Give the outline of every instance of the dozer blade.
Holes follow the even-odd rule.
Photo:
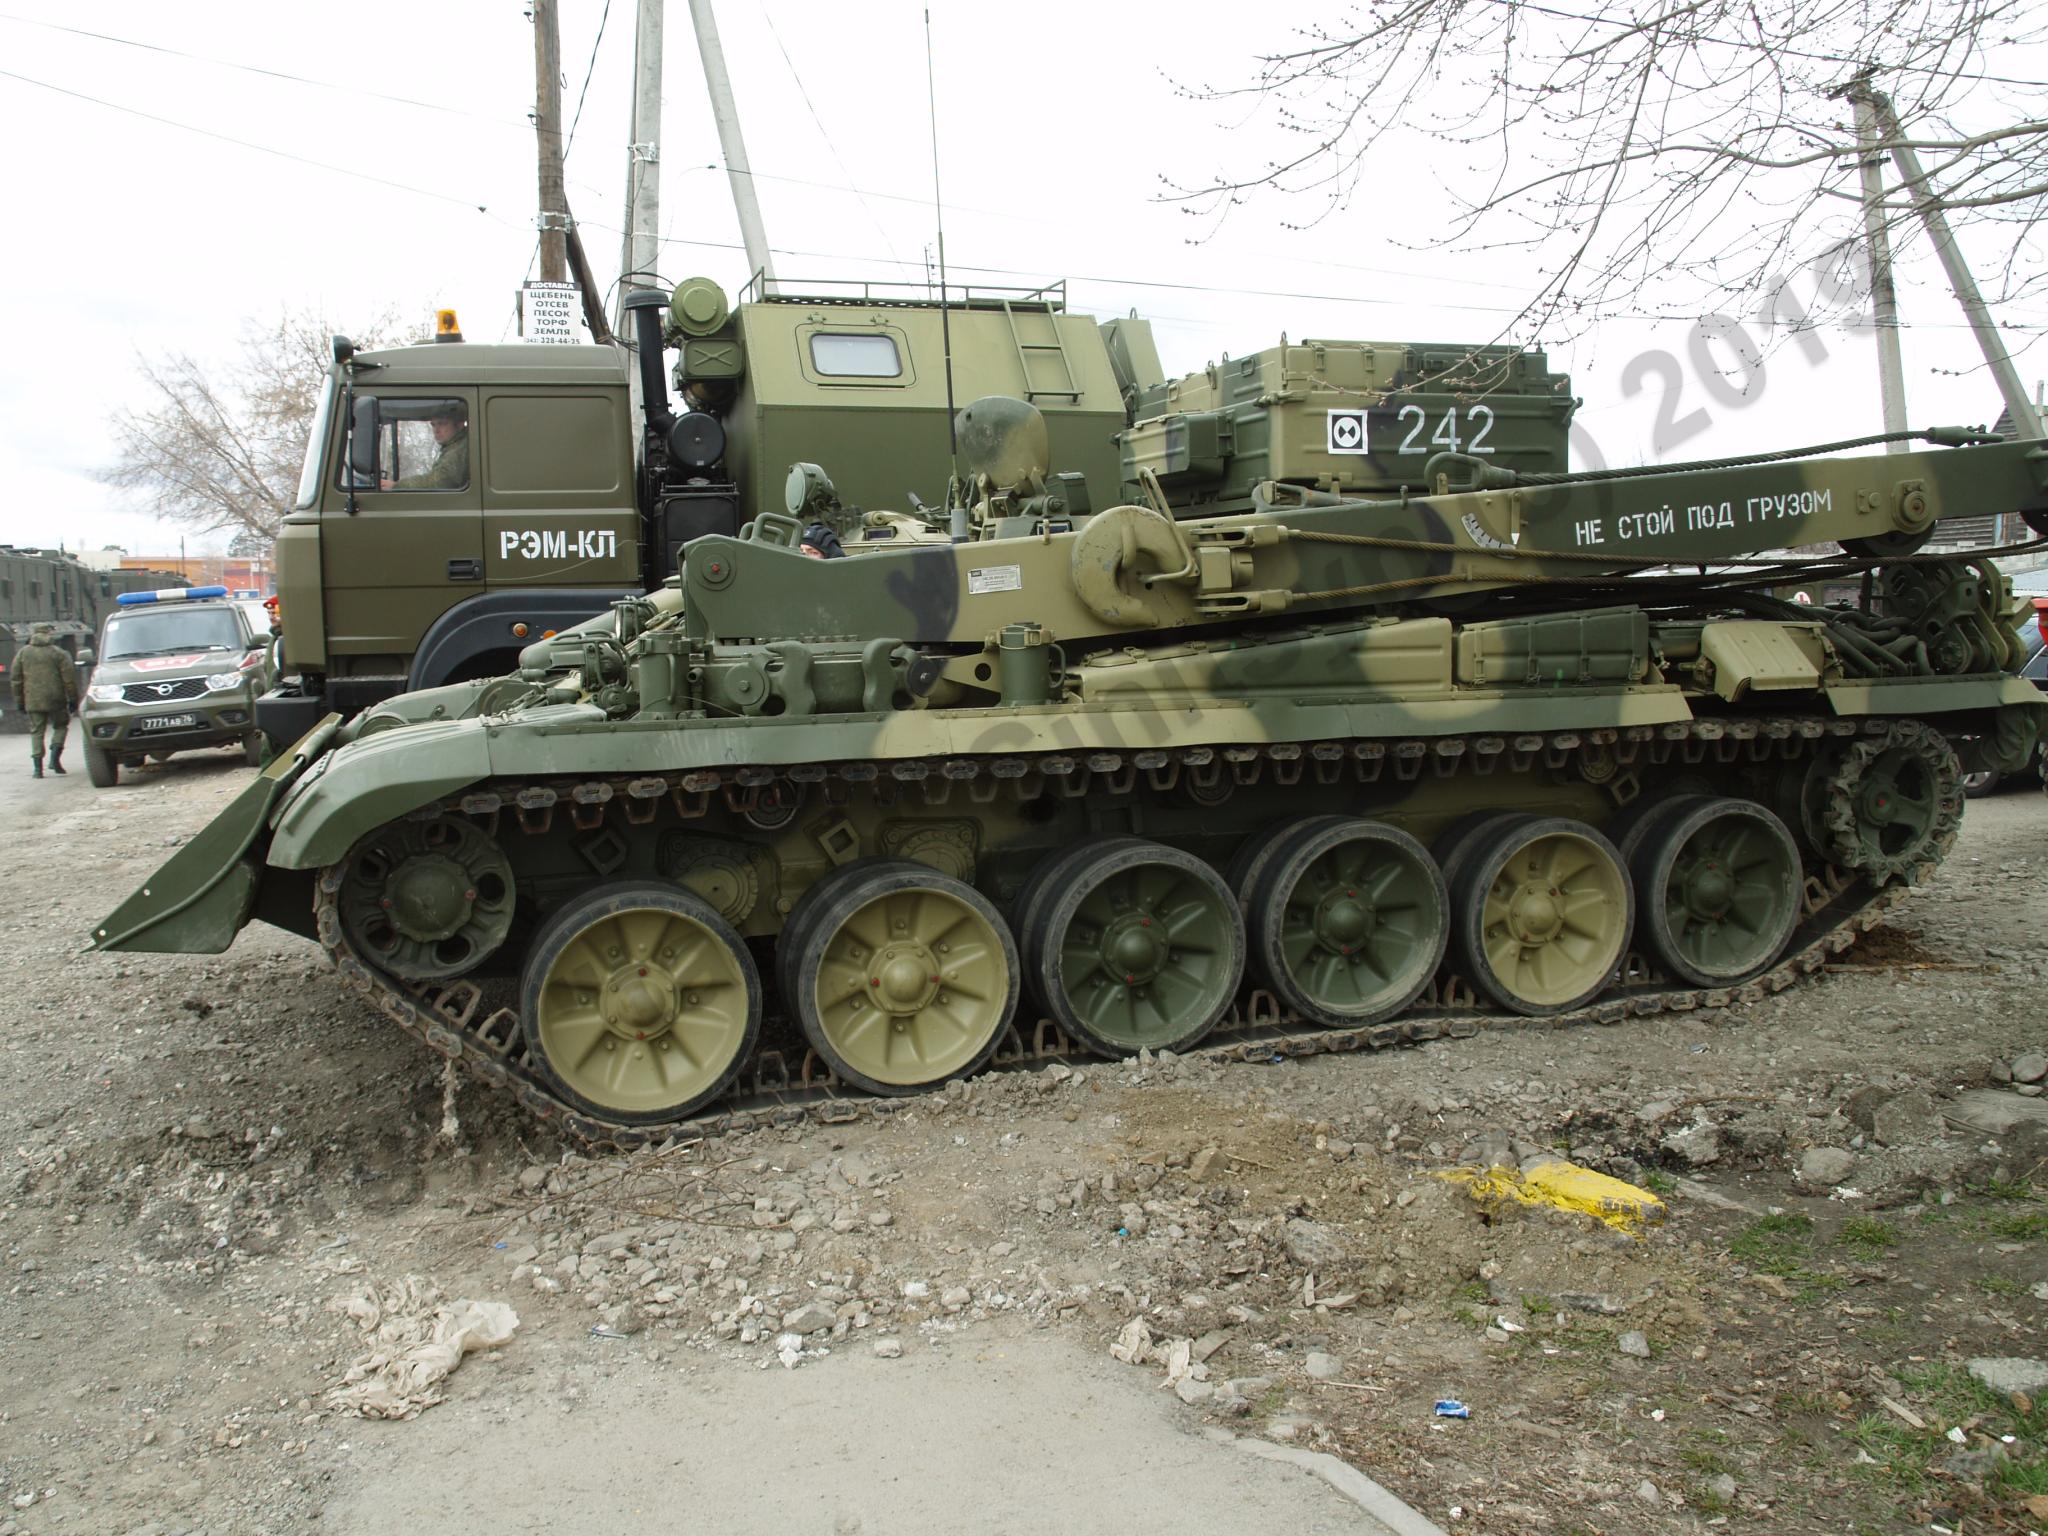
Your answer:
[[[288,751],[278,756],[217,817],[183,847],[93,931],[91,949],[212,954],[225,951],[250,918],[264,874],[262,851],[273,809],[296,780],[324,752],[344,719],[340,714],[328,714]]]

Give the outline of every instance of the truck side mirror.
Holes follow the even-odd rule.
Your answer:
[[[358,396],[353,402],[349,449],[349,464],[355,484],[373,490],[380,485],[379,462],[379,434],[380,422],[379,399],[374,396]]]
[[[94,647],[90,645],[80,645],[75,652],[74,659],[75,666],[82,668],[90,668],[96,663],[96,652]]]

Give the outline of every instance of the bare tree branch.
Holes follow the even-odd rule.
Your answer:
[[[272,322],[245,324],[237,355],[223,363],[208,363],[183,352],[137,357],[142,403],[115,413],[112,423],[113,460],[98,473],[104,483],[139,492],[145,505],[165,520],[201,531],[231,530],[269,540],[294,500],[313,415],[329,360],[331,325],[311,309],[286,309]],[[389,310],[353,334],[363,350],[420,339]]]
[[[1688,303],[1731,313],[1751,311],[1791,270],[1839,265],[1860,230],[1859,168],[1865,157],[1844,92],[1861,79],[1887,92],[1936,198],[1988,265],[1996,303],[2048,291],[2040,222],[2048,185],[2048,84],[1989,69],[2048,37],[2048,15],[2027,0],[1423,0],[1367,0],[1334,23],[1302,30],[1294,46],[1259,57],[1245,82],[1182,89],[1195,99],[1252,103],[1232,142],[1257,142],[1248,127],[1303,141],[1294,151],[1169,188],[1168,196],[1216,225],[1266,201],[1286,228],[1312,227],[1351,207],[1361,188],[1381,186],[1400,155],[1423,149],[1452,203],[1443,234],[1408,239],[1427,248],[1522,252],[1532,259],[1532,299],[1512,329],[1551,336],[1603,314]],[[1897,253],[1923,239],[1911,198],[1888,165],[1881,215]],[[1855,295],[1827,284],[1832,309],[1848,311]]]

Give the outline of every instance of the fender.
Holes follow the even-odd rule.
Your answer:
[[[513,588],[484,592],[468,598],[441,614],[427,630],[415,653],[406,691],[438,687],[453,678],[471,660],[494,651],[519,651],[549,630],[562,631],[605,611],[614,600],[642,595],[636,588]],[[525,624],[528,635],[515,635],[513,625]]]
[[[267,864],[282,869],[317,869],[341,860],[363,833],[492,775],[489,740],[479,720],[430,722],[368,736],[326,754],[281,803],[274,818]]]

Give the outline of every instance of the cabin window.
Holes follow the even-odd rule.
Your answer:
[[[902,376],[902,366],[895,339],[889,335],[815,332],[809,338],[812,367],[822,376],[894,379]]]

